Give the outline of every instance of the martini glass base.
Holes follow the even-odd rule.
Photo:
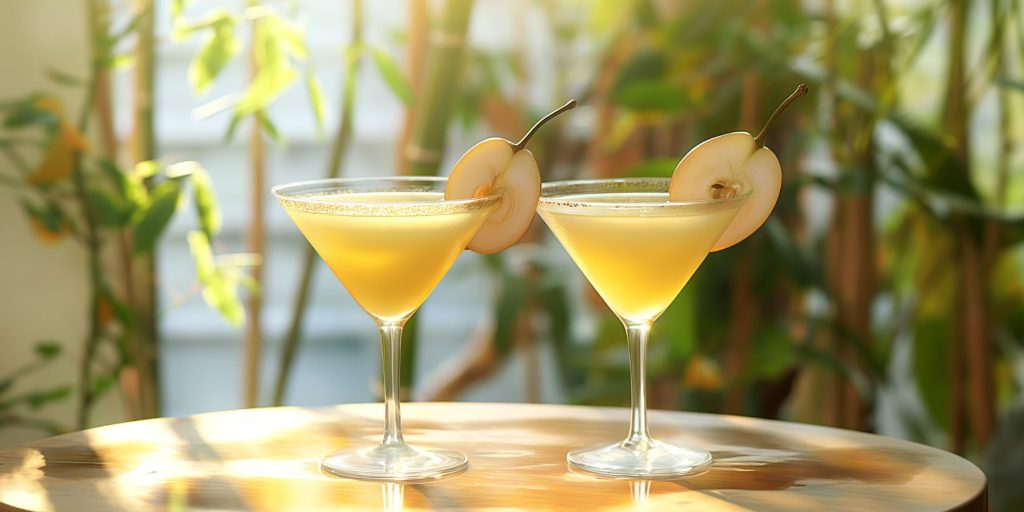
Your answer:
[[[336,476],[356,479],[382,481],[410,481],[432,479],[456,473],[465,469],[468,465],[468,458],[463,454],[454,450],[427,449],[411,446],[404,443],[392,443],[369,447],[345,449],[330,453],[321,460],[320,466],[323,471]]]
[[[629,440],[573,451],[566,456],[570,467],[588,472],[616,477],[671,478],[698,474],[708,469],[712,460],[711,454],[707,452],[673,445],[650,439],[638,441]]]

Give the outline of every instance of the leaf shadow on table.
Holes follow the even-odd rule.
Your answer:
[[[668,442],[702,447],[712,452],[713,464],[706,472],[685,478],[664,480],[675,485],[675,491],[711,492],[724,490],[779,491],[795,487],[814,487],[826,489],[839,482],[862,483],[877,485],[898,485],[908,482],[929,465],[927,452],[905,449],[880,438],[862,448],[851,440],[844,448],[814,441],[817,436],[835,435],[831,429],[801,425],[798,431],[779,433],[760,427],[741,426],[745,419],[737,418],[738,425],[709,424],[701,421],[686,424],[659,422],[652,424],[655,437]],[[600,442],[609,442],[624,434],[625,423],[561,418],[556,420],[519,420],[509,423],[491,420],[466,423],[463,428],[497,432],[494,449],[504,446],[538,454],[548,454],[553,476],[569,474],[563,459],[568,451]],[[507,432],[523,432],[518,436],[501,436],[503,424]],[[586,473],[574,473],[576,479],[587,478]],[[855,439],[863,434],[848,432]],[[552,432],[562,433],[559,437],[552,438]],[[779,423],[779,428],[785,428],[787,424]],[[665,490],[664,484],[656,487]]]
[[[59,510],[75,510],[76,495],[64,493],[51,493],[48,489],[47,480],[54,479],[65,481],[70,487],[96,495],[98,503],[112,508],[117,501],[105,493],[97,483],[109,476],[105,461],[89,446],[67,445],[61,437],[48,439],[42,446],[21,448],[7,452],[0,460],[0,489],[12,491],[11,496],[6,492],[0,492],[0,496],[10,510],[48,508]]]
[[[725,426],[718,426],[711,428],[697,428],[691,433],[721,448],[712,449],[713,463],[709,470],[699,475],[675,482],[689,489],[708,491],[729,489],[742,490],[782,490],[797,486],[806,486],[810,480],[821,486],[828,486],[835,482],[852,481],[881,485],[899,485],[908,482],[928,465],[927,455],[919,450],[911,450],[881,443],[870,447],[827,447],[802,440],[799,435],[780,435],[767,430]]]

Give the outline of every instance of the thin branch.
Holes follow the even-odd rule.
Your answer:
[[[79,400],[77,414],[77,428],[85,428],[88,423],[88,416],[94,397],[92,386],[92,362],[99,344],[102,327],[100,323],[100,300],[102,291],[105,287],[103,280],[98,225],[87,195],[85,172],[82,160],[83,154],[79,151],[75,153],[72,173],[73,183],[84,225],[82,231],[88,255],[88,266],[92,291],[88,333],[79,366]],[[97,0],[86,0],[90,21],[90,33],[93,56],[84,103],[78,119],[78,130],[82,133],[86,132],[95,101],[96,93],[102,68],[102,63],[98,56],[97,42],[100,35],[96,31]]]
[[[307,245],[300,278],[288,331],[282,350],[281,363],[276,381],[273,401],[273,405],[282,405],[297,348],[301,338],[303,321],[306,313],[316,259],[314,251]],[[353,111],[360,57],[359,53],[348,52],[346,65],[347,75],[342,82],[341,99],[341,116],[331,151],[325,174],[327,178],[335,178],[339,176],[354,130],[354,118]],[[350,47],[359,47],[362,43],[362,0],[354,0],[352,7],[352,37],[350,43]]]

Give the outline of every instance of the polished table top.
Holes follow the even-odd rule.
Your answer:
[[[164,418],[112,425],[45,439],[0,452],[0,509],[93,511],[122,510],[372,510],[481,509],[588,510],[646,509],[655,510],[986,510],[986,481],[982,472],[968,461],[937,449],[880,436],[814,426],[741,417],[658,411],[650,411],[651,432],[660,439],[707,448],[715,457],[710,471],[683,479],[647,481],[609,479],[570,471],[564,462],[568,450],[623,437],[629,417],[626,409],[546,405],[456,403],[409,403],[402,406],[405,437],[410,443],[463,450],[471,459],[468,471],[439,481],[403,485],[348,480],[320,474],[318,457],[345,445],[377,443],[382,432],[382,405],[356,404],[325,408],[286,407],[218,412],[182,418]]]

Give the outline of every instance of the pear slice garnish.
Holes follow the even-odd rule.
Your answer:
[[[491,254],[504,250],[519,241],[526,232],[532,220],[540,197],[541,179],[539,168],[533,155],[525,146],[536,131],[552,118],[576,106],[576,100],[570,100],[565,105],[543,117],[516,144],[501,138],[487,138],[469,149],[456,163],[448,179],[445,191],[445,199],[465,199],[495,194],[501,197],[497,207],[492,211],[467,247],[478,253]]]
[[[808,92],[806,84],[801,84],[773,113],[757,136],[744,132],[733,132],[709,139],[697,145],[685,155],[674,170],[669,187],[669,197],[671,201],[698,201],[731,197],[750,192],[748,198],[710,251],[717,251],[730,247],[745,239],[762,226],[774,208],[781,190],[782,172],[780,163],[773,151],[764,145],[766,135],[778,116],[794,101]]]

